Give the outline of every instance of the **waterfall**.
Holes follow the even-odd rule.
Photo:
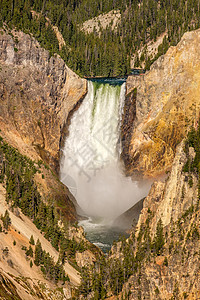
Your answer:
[[[133,182],[130,178],[125,177],[121,169],[119,158],[120,145],[119,144],[119,130],[122,111],[125,94],[125,82],[121,85],[113,85],[96,82],[88,81],[88,92],[83,102],[78,110],[73,115],[69,129],[69,134],[65,142],[61,164],[61,181],[67,185],[85,214],[89,216],[100,217],[106,219],[112,219],[119,215],[132,206],[143,197],[147,194],[147,189],[139,187],[137,182]]]

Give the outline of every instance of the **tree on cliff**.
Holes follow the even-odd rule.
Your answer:
[[[156,231],[156,232],[153,242],[153,248],[158,256],[159,255],[163,252],[162,251],[163,247],[165,243],[164,237],[163,228],[162,220],[160,218],[157,224]]]
[[[29,243],[32,245],[35,245],[35,241],[34,240],[33,235],[31,235]]]
[[[6,230],[8,230],[10,225],[11,225],[11,221],[8,210],[6,210],[4,216],[1,216],[1,220],[3,221],[3,225]]]
[[[43,252],[41,244],[39,240],[39,238],[36,243],[35,250],[35,258],[34,262],[36,266],[39,266],[43,261]]]

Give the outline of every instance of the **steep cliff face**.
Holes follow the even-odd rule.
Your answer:
[[[176,155],[172,165],[172,169],[168,177],[165,182],[154,182],[148,195],[145,199],[143,203],[143,209],[138,222],[138,228],[146,220],[147,216],[147,211],[149,207],[155,215],[151,221],[152,227],[152,234],[155,234],[156,225],[159,219],[162,219],[163,226],[168,226],[173,221],[177,221],[185,211],[190,208],[191,205],[196,205],[198,201],[198,177],[192,175],[192,184],[189,183],[189,178],[188,174],[183,172],[183,168],[186,161],[186,156],[183,147],[184,143],[182,142],[177,148]],[[191,159],[192,159],[193,149],[194,148],[190,148]]]
[[[81,79],[67,67],[62,59],[58,56],[49,57],[49,52],[41,48],[38,42],[30,36],[21,32],[8,32],[1,30],[0,35],[0,134],[8,144],[16,148],[23,154],[36,161],[42,160],[49,165],[51,169],[45,164],[41,163],[42,174],[36,174],[34,179],[44,202],[46,203],[51,199],[54,203],[55,208],[63,214],[65,220],[76,221],[77,217],[74,205],[75,200],[67,188],[59,180],[57,176],[50,170],[52,169],[58,173],[60,152],[64,138],[67,133],[67,127],[71,112],[81,101],[87,91],[86,80]]]
[[[133,128],[127,141],[129,150],[127,155],[130,163],[126,165],[128,174],[138,171],[148,176],[154,176],[166,171],[171,167],[176,151],[176,147],[184,137],[189,126],[195,124],[199,117],[200,97],[200,54],[199,50],[200,42],[200,29],[196,31],[185,33],[179,44],[175,47],[171,47],[166,54],[158,59],[152,66],[149,72],[144,75],[138,76],[130,76],[127,81],[127,94],[131,94],[137,88],[137,94],[135,106],[136,116],[134,120]]]
[[[114,268],[121,264],[123,275],[117,277],[117,288],[109,299],[125,298],[132,299],[200,299],[200,254],[199,250],[200,244],[200,223],[199,194],[200,190],[199,171],[199,163],[200,153],[199,144],[200,70],[200,54],[199,50],[200,40],[200,30],[184,34],[177,47],[170,48],[166,55],[158,59],[147,74],[139,77],[129,77],[127,83],[127,95],[124,108],[124,116],[131,105],[133,122],[129,116],[127,127],[130,132],[125,136],[125,145],[122,154],[128,174],[141,173],[148,176],[154,176],[170,169],[163,181],[154,181],[148,196],[144,199],[143,206],[137,225],[133,230],[129,238],[114,245],[111,251],[110,261]],[[189,132],[185,140],[186,134],[191,126],[195,128]],[[119,294],[120,279],[122,283],[122,290]],[[132,101],[137,90],[136,101]]]
[[[58,172],[59,166],[59,153],[66,130],[67,117],[69,113],[84,96],[87,90],[86,80],[80,78],[67,67],[62,59],[57,55],[50,57],[49,52],[41,48],[38,42],[33,38],[28,35],[21,32],[13,32],[9,34],[1,30],[0,39],[0,129],[6,136],[11,136],[11,133],[18,138],[20,137],[25,144],[35,149],[40,156],[53,168]],[[15,140],[12,136],[11,140]]]
[[[136,229],[133,230],[130,238],[123,242],[118,243],[112,250],[112,260],[119,259],[126,265],[127,273],[129,278],[123,287],[120,297],[127,295],[129,299],[199,299],[200,295],[200,278],[199,274],[200,264],[199,256],[200,238],[200,219],[199,198],[198,193],[199,183],[198,175],[189,173],[184,171],[185,166],[188,158],[184,150],[184,141],[177,148],[170,175],[164,182],[158,181],[153,184],[149,194],[144,201],[143,206]],[[191,146],[189,149],[189,162],[194,161],[194,150]],[[117,299],[117,297],[113,297],[112,299]]]
[[[33,224],[29,218],[24,215],[20,209],[16,208],[11,211],[9,209],[9,205],[5,202],[6,192],[2,184],[0,184],[0,215],[4,215],[6,208],[9,212],[9,216],[11,221],[11,225],[7,230],[4,228],[2,220],[0,220],[1,229],[0,236],[0,254],[1,258],[0,263],[0,299],[24,299],[28,300],[41,299],[71,299],[74,286],[78,285],[80,281],[80,274],[66,261],[64,265],[65,272],[69,275],[70,280],[58,291],[58,286],[54,280],[50,280],[50,277],[43,274],[40,267],[34,263],[35,257],[35,245],[29,243],[30,237],[33,236],[34,241],[40,240],[42,247],[52,258],[55,263],[56,263],[59,257],[59,253],[43,235],[39,229]],[[33,251],[31,255],[28,254],[27,249],[30,249],[30,245]],[[32,266],[30,264],[32,260]]]

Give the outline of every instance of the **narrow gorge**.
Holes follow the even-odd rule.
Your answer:
[[[74,112],[69,129],[69,134],[66,139],[62,153],[61,168],[61,181],[68,186],[73,194],[82,210],[81,214],[90,219],[86,222],[81,222],[87,232],[88,228],[94,227],[93,237],[96,231],[97,240],[102,243],[99,239],[98,234],[99,228],[102,234],[102,226],[107,226],[107,230],[105,227],[105,234],[116,218],[130,208],[147,195],[150,185],[149,181],[132,181],[131,178],[124,175],[124,170],[123,163],[120,159],[122,148],[120,136],[124,106],[126,86],[125,79],[97,79],[92,81],[88,80],[88,93],[78,110]],[[121,234],[121,227],[119,231]]]
[[[58,54],[50,55],[32,36],[19,31],[4,29],[0,33],[0,208],[1,217],[0,248],[0,297],[8,297],[10,288],[16,300],[53,299],[108,299],[112,300],[123,299],[200,299],[200,223],[199,196],[200,186],[200,131],[199,127],[200,105],[200,29],[185,33],[179,43],[156,60],[145,74],[118,78],[82,79],[67,67]],[[125,236],[114,242],[126,229],[130,230]],[[123,218],[126,222],[123,228]]]

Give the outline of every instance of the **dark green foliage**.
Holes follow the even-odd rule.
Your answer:
[[[23,251],[27,251],[27,247],[26,246],[22,246],[21,248]]]
[[[11,220],[9,216],[9,213],[6,209],[4,216],[1,217],[2,222],[3,220],[3,225],[6,230],[8,230],[11,224]]]
[[[135,67],[139,67],[144,61],[148,70],[152,62],[167,51],[170,45],[176,45],[185,31],[199,28],[200,13],[198,0],[188,1],[168,0],[158,1],[148,0],[142,1],[138,0],[134,1],[126,0],[109,0],[105,1],[80,0],[76,1],[72,0],[57,0],[56,2],[52,0],[41,1],[31,0],[20,0],[16,1],[2,0],[0,3],[0,26],[5,22],[12,28],[13,26],[28,33],[30,32],[34,35],[41,45],[50,51],[50,55],[58,52],[68,65],[76,72],[84,76],[116,76],[126,74],[130,72],[130,58],[134,53],[136,56]],[[80,30],[81,24],[85,21],[114,9],[121,11],[121,21],[115,31],[111,30],[111,25],[104,29],[100,29],[100,36],[95,30],[90,34],[86,34]],[[158,53],[154,59],[147,56],[147,52],[145,46],[149,40],[154,40],[167,30],[168,36],[164,38],[162,43],[158,49]],[[50,24],[47,24],[45,17],[49,18],[52,24],[57,26],[62,34],[67,45],[60,50],[56,36]],[[138,49],[144,48],[141,57],[138,56]],[[37,11],[38,16],[33,17],[31,10]]]
[[[65,272],[62,265],[59,261],[56,263],[54,263],[54,261],[52,257],[42,249],[41,243],[38,239],[35,248],[35,257],[34,262],[36,266],[40,266],[41,268],[41,270],[47,278],[54,281],[54,282],[58,282],[60,280],[64,282],[67,281],[69,281],[69,279],[68,275],[66,276]],[[30,246],[29,249],[31,248]]]
[[[155,289],[155,294],[158,295],[159,295],[160,291],[159,293],[159,290],[157,286]]]
[[[33,250],[31,246],[28,247],[30,248],[26,251],[26,255],[32,257],[33,257]]]
[[[189,179],[188,183],[190,187],[191,189],[193,185],[193,180],[191,175],[189,178]]]
[[[35,247],[35,258],[34,262],[36,266],[39,266],[43,261],[43,252],[41,244],[39,240],[38,239]]]
[[[192,174],[198,177],[198,194],[200,199],[200,179],[199,175],[200,171],[200,128],[199,124],[197,130],[193,129],[195,128],[193,126],[188,133],[187,138],[185,142],[185,146],[184,149],[187,159],[187,160],[182,170],[184,172],[189,173],[189,178],[188,183],[191,188],[193,185],[193,181]],[[189,154],[189,147],[191,147],[194,149],[195,155],[194,159],[191,159],[190,155]]]
[[[82,273],[81,271],[82,276],[81,281],[80,292],[83,296],[87,296],[92,290],[91,283],[91,279],[89,275],[88,270],[86,268],[82,268]]]
[[[199,240],[200,238],[200,234],[198,229],[196,225],[197,224],[193,225],[193,227],[191,231],[192,240],[195,241],[195,240]]]
[[[2,140],[0,142],[0,157],[2,157],[2,161],[1,176],[1,183],[6,179],[6,198],[7,202],[11,204],[15,207],[19,206],[22,210],[23,213],[34,219],[37,213],[39,202],[40,204],[40,196],[37,190],[37,188],[33,180],[34,174],[38,171],[33,161],[26,157],[21,155],[17,150],[10,146]]]
[[[95,267],[92,268],[91,272],[85,269],[82,270],[82,283],[80,289],[80,293],[84,296],[88,295],[92,290],[95,294],[95,299],[105,299],[107,296],[106,291],[111,290],[114,295],[118,295],[122,291],[123,285],[128,280],[130,276],[138,272],[138,281],[140,282],[141,273],[140,272],[140,268],[143,261],[148,258],[148,256],[151,252],[152,247],[151,243],[149,223],[152,217],[151,211],[149,209],[149,216],[145,223],[141,225],[138,235],[137,242],[133,233],[129,240],[126,240],[125,237],[120,238],[121,245],[120,252],[121,256],[122,254],[123,259],[110,258],[106,259],[104,257],[96,263]]]
[[[32,245],[36,245],[35,244],[34,240],[33,235],[31,235],[29,243]]]
[[[157,255],[160,255],[162,253],[163,247],[165,243],[164,239],[163,228],[162,220],[160,219],[157,224],[156,233],[154,238],[153,245],[155,251]]]
[[[14,247],[16,245],[16,241],[14,239],[13,243]]]
[[[84,251],[85,249],[84,242],[78,243],[74,240],[69,240],[67,239],[58,225],[58,218],[52,205],[48,205],[43,203],[34,180],[34,175],[37,173],[42,162],[36,163],[27,157],[22,155],[14,148],[5,143],[0,136],[0,174],[1,182],[6,182],[6,201],[14,207],[20,207],[23,213],[32,219],[38,229],[39,229],[45,233],[45,237],[50,241],[53,247],[62,252],[62,256],[63,262],[67,254],[73,261],[75,256],[76,251]],[[10,224],[10,219],[7,211],[2,219],[4,226],[7,230]],[[32,235],[30,239],[30,244],[34,246],[34,240]],[[37,258],[36,263],[37,265]]]
[[[188,159],[184,166],[182,170],[184,172],[189,172],[189,169],[190,163],[189,159]]]
[[[44,232],[45,236],[60,253],[59,261],[55,264],[52,257],[49,254],[42,250],[41,244],[38,239],[35,248],[35,254],[34,261],[35,265],[40,266],[42,271],[47,278],[57,283],[60,279],[63,283],[68,280],[69,278],[65,273],[63,267],[66,257],[73,262],[75,262],[75,254],[77,250],[81,252],[85,250],[85,243],[83,242],[77,243],[74,239],[72,240],[67,239],[64,233],[58,225],[58,218],[54,207],[43,203],[34,180],[34,176],[38,171],[41,166],[42,162],[40,161],[37,163],[22,155],[15,149],[4,142],[0,136],[0,182],[5,183],[6,189],[6,201],[13,207],[20,207],[23,213],[32,219],[38,229]],[[5,229],[8,229],[11,223],[8,211],[6,211],[4,216],[2,216],[3,225]],[[26,256],[33,257],[33,250],[30,245],[28,250],[24,245],[22,248],[26,252]],[[31,236],[29,242],[32,246],[35,244],[33,236]],[[33,265],[32,260],[30,262],[30,268]]]
[[[163,263],[163,265],[167,267],[168,265],[168,261],[166,256]]]
[[[90,292],[94,291],[95,297],[94,295],[94,299],[102,299],[102,300],[106,298],[106,290],[105,286],[107,282],[107,273],[106,262],[104,257],[102,257],[98,263],[98,265],[97,263],[99,269],[95,268],[92,269],[92,273],[87,271],[89,270],[85,268],[86,267],[82,268],[82,280],[80,288],[80,291],[82,295],[87,296]]]

